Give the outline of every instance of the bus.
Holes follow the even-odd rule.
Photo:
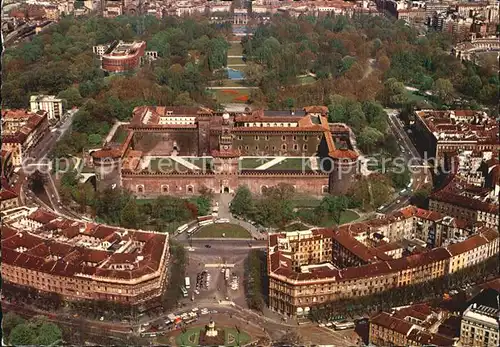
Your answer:
[[[355,324],[353,322],[347,321],[342,321],[338,322],[333,322],[333,328],[336,330],[340,330],[353,329],[355,328]]]
[[[186,231],[188,235],[189,234],[190,234],[194,232],[198,227],[199,226],[194,225],[196,226],[194,226],[190,228]]]
[[[180,286],[182,287],[180,288],[183,295],[183,297],[187,297],[188,296],[188,292],[184,286]]]
[[[188,224],[185,224],[181,226],[177,229],[177,233],[180,234],[186,230],[187,228],[188,230]]]
[[[185,279],[185,287],[186,289],[190,289],[190,278],[186,276]]]

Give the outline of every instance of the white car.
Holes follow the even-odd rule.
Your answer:
[[[195,290],[194,293],[198,295],[199,294],[201,293],[197,290]]]
[[[334,324],[332,322],[328,322],[328,324],[327,322],[325,326],[328,327],[330,327]]]
[[[327,326],[323,323],[321,323],[317,326],[322,327],[324,327]]]

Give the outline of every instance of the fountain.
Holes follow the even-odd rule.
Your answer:
[[[204,332],[203,330],[200,332],[199,343],[202,346],[220,345],[224,345],[225,341],[225,337],[223,331],[219,331],[215,326],[215,322],[211,319],[207,326],[206,326]]]

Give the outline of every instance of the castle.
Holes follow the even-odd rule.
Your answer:
[[[217,193],[232,193],[241,185],[246,185],[254,194],[260,194],[264,188],[283,183],[293,185],[297,192],[318,196],[329,193],[340,194],[347,192],[356,178],[359,155],[352,145],[353,134],[347,125],[328,123],[327,116],[328,108],[321,106],[312,106],[292,111],[272,111],[256,110],[239,113],[224,113],[201,107],[140,106],[134,109],[131,121],[128,126],[126,139],[121,143],[108,143],[101,149],[91,153],[99,190],[119,186],[134,192],[139,197],[154,197],[164,194],[182,196],[188,196],[207,189]]]

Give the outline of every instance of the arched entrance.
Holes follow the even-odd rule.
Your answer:
[[[229,187],[225,186],[224,188],[223,186],[223,193],[230,193],[230,191]]]

